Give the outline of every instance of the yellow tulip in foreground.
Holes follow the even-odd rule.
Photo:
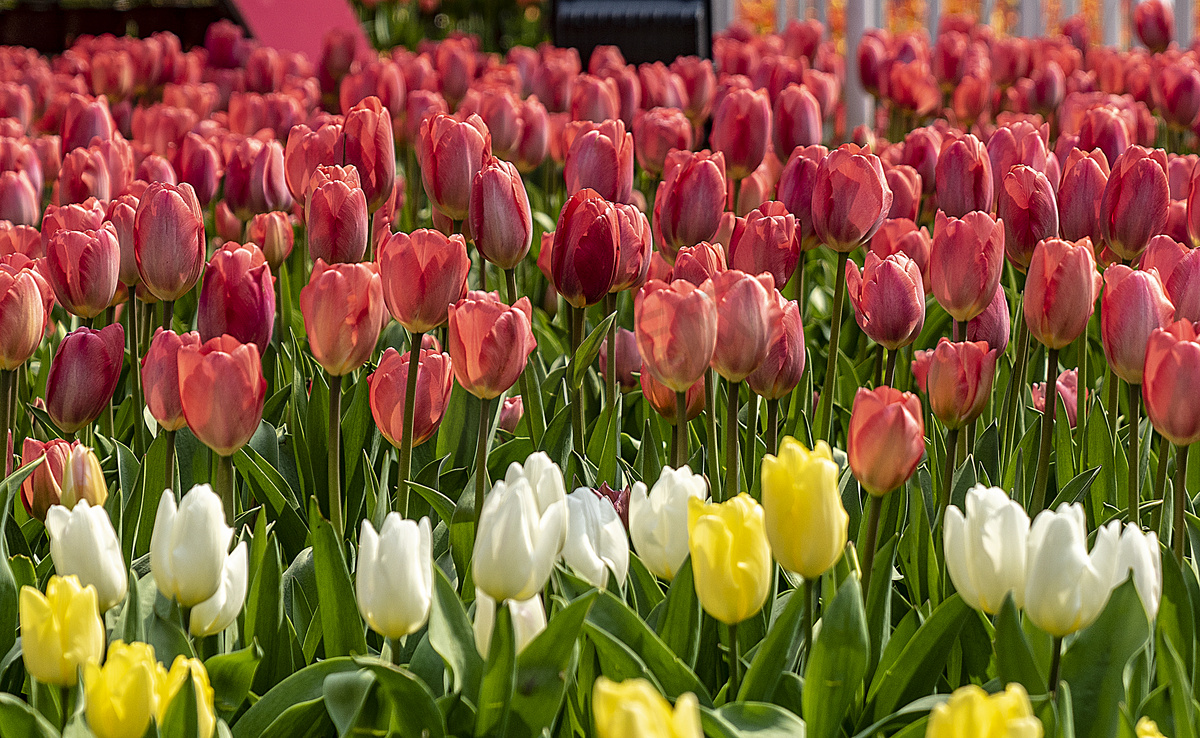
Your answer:
[[[593,697],[593,711],[598,738],[700,738],[702,734],[698,702],[692,692],[679,696],[673,711],[669,702],[645,679],[635,678],[618,683],[601,676],[595,682]]]
[[[956,690],[945,703],[937,706],[931,711],[925,738],[1042,738],[1044,729],[1040,720],[1034,715],[1027,693],[1018,683],[1008,684],[1005,692],[989,695],[977,685],[967,685]]]
[[[842,504],[838,489],[838,466],[833,460],[831,449],[823,440],[811,452],[792,437],[783,439],[777,456],[767,455],[762,460],[762,498],[766,521],[766,530],[774,556],[784,568],[809,580],[816,579],[839,560],[846,545],[849,517]]]
[[[155,658],[153,647],[144,643],[124,643],[118,640],[111,644],[103,667],[90,663],[85,666],[84,683],[87,723],[97,738],[124,738],[128,736],[142,736],[148,728],[151,718],[157,714],[160,685],[166,679],[166,671]]]
[[[188,678],[192,678],[197,704],[198,729],[197,734],[199,738],[211,738],[215,729],[214,694],[204,664],[197,659],[190,659],[181,655],[176,657],[168,674],[160,685],[157,720],[161,723],[174,699],[185,685]]]
[[[1159,729],[1156,722],[1146,717],[1142,717],[1138,722],[1136,726],[1136,734],[1137,738],[1164,738],[1163,734]]]
[[[716,619],[728,625],[734,625],[756,614],[763,607],[773,580],[771,549],[768,543],[762,506],[747,494],[743,493],[723,503],[708,503],[693,497],[688,499],[688,521],[689,543],[696,593],[704,609]]]
[[[34,678],[44,683],[62,686],[74,686],[77,681],[77,669],[89,663],[99,663],[104,653],[105,631],[99,616],[97,592],[93,586],[82,587],[75,576],[52,576],[47,584],[46,595],[29,586],[22,587],[19,597],[20,633],[22,641],[23,660],[27,671]]]

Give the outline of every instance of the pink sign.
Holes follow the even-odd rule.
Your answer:
[[[323,39],[328,30],[337,28],[352,29],[359,37],[359,50],[366,53],[370,48],[370,44],[349,4],[344,0],[234,0],[234,5],[238,8],[252,35],[264,45],[304,53],[315,63],[320,59]]]

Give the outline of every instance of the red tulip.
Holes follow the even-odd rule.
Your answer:
[[[98,331],[82,327],[68,334],[59,345],[51,362],[46,388],[46,408],[49,415],[59,429],[68,434],[73,434],[97,418],[108,405],[116,388],[124,358],[124,330],[120,324],[112,324]]]
[[[1174,307],[1174,320],[1200,320],[1200,251],[1192,249],[1184,253],[1164,281],[1165,289]]]
[[[139,199],[133,195],[126,194],[110,201],[105,217],[106,224],[111,227],[117,238],[120,252],[118,280],[125,286],[137,285],[141,281],[136,262],[134,228]]]
[[[936,169],[940,155],[942,143],[942,136],[937,130],[931,127],[913,129],[906,135],[899,163],[913,167],[920,174],[924,194],[934,194],[936,182]]]
[[[393,317],[411,332],[426,332],[444,323],[447,319],[449,305],[463,298],[467,291],[467,277],[471,264],[462,235],[446,236],[440,232],[428,229],[418,229],[411,234],[397,233],[390,236],[380,248],[377,256],[379,275],[382,280],[383,299]]]
[[[1142,394],[1147,413],[1155,429],[1172,443],[1185,446],[1200,440],[1200,408],[1197,404],[1196,382],[1200,380],[1196,374],[1200,364],[1200,343],[1195,326],[1185,319],[1153,331],[1147,342],[1142,383]]]
[[[322,259],[328,263],[352,263],[361,260],[366,250],[368,235],[368,214],[367,199],[363,189],[353,184],[354,176],[350,182],[340,178],[332,178],[327,181],[319,183],[327,171],[341,168],[321,166],[314,173],[305,207],[309,254],[312,260]],[[351,173],[354,168],[346,167]]]
[[[1003,354],[1010,340],[1011,323],[1009,307],[1004,289],[998,288],[991,302],[983,312],[968,322],[966,341],[981,341],[986,343],[999,354]],[[953,328],[954,340],[960,340],[956,323]]]
[[[618,118],[620,110],[619,96],[615,81],[583,73],[571,81],[569,111],[572,121],[590,121],[596,123]]]
[[[344,147],[341,124],[328,123],[313,130],[303,124],[294,125],[288,135],[284,157],[285,180],[289,191],[297,202],[303,202],[307,196],[309,183],[313,173],[320,165],[332,165],[342,161],[341,152]]]
[[[1023,301],[1024,316],[1032,336],[1051,349],[1062,349],[1085,331],[1103,280],[1098,272],[1090,239],[1083,239],[1074,243],[1055,238],[1041,241],[1034,250],[1027,277]]]
[[[404,122],[401,131],[400,139],[410,147],[419,148],[420,132],[424,123],[439,114],[448,114],[450,110],[445,98],[435,90],[419,89],[414,89],[410,87],[405,106]]]
[[[654,108],[647,111],[638,110],[633,119],[633,137],[637,162],[641,167],[652,175],[657,176],[662,174],[669,152],[673,150],[690,150],[692,143],[692,125],[683,111],[675,108]]]
[[[819,165],[813,191],[813,226],[819,239],[835,251],[848,252],[869,241],[882,224],[891,208],[892,194],[887,184],[880,160],[867,149],[861,149],[853,144],[845,144],[825,157]]]
[[[455,220],[462,220],[467,217],[472,186],[475,176],[491,155],[491,139],[487,128],[480,116],[472,115],[462,122],[446,115],[438,114],[422,123],[416,148],[425,190],[430,200],[446,216]]]
[[[241,140],[234,149],[226,165],[224,197],[233,211],[244,221],[254,214],[290,208],[293,201],[285,183],[283,149],[277,141],[264,142],[258,138],[248,137]]]
[[[655,198],[653,223],[656,232],[661,235],[660,247],[669,260],[673,262],[675,253],[681,248],[712,239],[717,230],[726,200],[725,157],[719,152],[714,153],[704,150],[699,152],[677,151],[668,154],[664,173]]]
[[[260,246],[269,265],[274,269],[279,267],[291,253],[294,243],[294,232],[288,213],[280,211],[256,214],[246,226],[246,236],[248,240]]]
[[[146,406],[160,427],[167,431],[176,431],[186,426],[180,394],[178,363],[178,353],[184,346],[199,347],[202,342],[196,331],[181,334],[158,328],[141,363],[141,375],[144,389]]]
[[[1195,63],[1185,57],[1172,63],[1164,64],[1159,71],[1154,81],[1153,90],[1155,105],[1168,123],[1176,127],[1191,128],[1200,113],[1200,70]]]
[[[608,120],[599,124],[584,121],[570,124],[575,132],[565,157],[564,175],[568,193],[573,194],[583,189],[592,189],[609,201],[621,203],[630,202],[632,191],[634,147],[632,134],[625,131],[624,123],[618,120]]]
[[[805,147],[821,143],[823,138],[821,110],[816,99],[804,85],[791,84],[784,88],[774,101],[772,120],[772,139],[775,152],[790,152],[797,147]]]
[[[847,261],[845,273],[848,295],[854,308],[856,321],[867,336],[877,343],[892,351],[912,343],[920,333],[924,325],[925,313],[925,294],[919,267],[915,261],[901,253],[894,254],[882,259],[873,251],[868,251],[862,273],[853,261]]]
[[[644,362],[640,367],[640,375],[639,380],[643,396],[654,410],[669,424],[676,425],[678,408],[676,392],[656,379]],[[685,408],[686,420],[690,421],[698,417],[705,407],[705,378],[702,373],[700,378],[685,392]]]
[[[1055,383],[1056,398],[1065,406],[1065,411],[1069,427],[1076,428],[1078,411],[1078,369],[1069,369],[1060,373]],[[1046,383],[1038,382],[1029,387],[1034,409],[1042,413],[1046,413]]]
[[[115,229],[110,225],[96,230],[82,231],[59,230],[50,242],[45,263],[45,272],[59,302],[69,312],[84,318],[91,318],[103,312],[110,304],[115,294],[120,270],[121,252]]]
[[[993,199],[994,185],[990,159],[984,146],[973,134],[966,134],[959,138],[945,141],[937,160],[935,179],[938,207],[950,217],[961,217],[972,211],[990,211]]]
[[[870,241],[869,249],[883,260],[894,253],[902,253],[914,261],[920,271],[925,294],[930,294],[932,286],[929,273],[931,241],[928,231],[924,228],[919,228],[911,219],[887,219]]]
[[[1190,176],[1186,198],[1186,219],[1187,231],[1192,247],[1200,246],[1200,167],[1194,167]]]
[[[220,456],[229,456],[247,444],[260,425],[267,388],[267,383],[263,376],[259,352],[254,344],[240,344],[233,336],[223,335],[199,345],[184,345],[178,350],[177,359],[181,406],[189,428],[198,439]]]
[[[33,226],[37,224],[40,214],[40,196],[24,171],[0,171],[0,220],[5,220],[17,225]]]
[[[1049,130],[1048,126],[1038,127],[1028,121],[1020,120],[998,128],[987,141],[987,150],[993,178],[993,193],[999,199],[1005,178],[1014,166],[1025,165],[1038,172],[1046,173],[1048,160],[1051,158],[1047,142]]]
[[[714,112],[710,139],[713,149],[724,154],[729,178],[739,180],[747,176],[761,164],[771,132],[772,120],[770,103],[765,90],[734,89],[721,99]]]
[[[800,149],[793,150],[781,173],[777,189],[777,198],[796,219],[797,235],[803,252],[816,248],[820,241],[813,225],[813,193],[820,164],[829,153],[825,146],[815,145]]]
[[[106,98],[102,95],[92,100],[82,95],[72,93],[68,99],[63,116],[62,131],[62,151],[71,151],[77,148],[89,146],[93,139],[109,140],[117,129]]]
[[[642,364],[642,360],[638,348],[635,333],[619,326],[616,330],[616,355],[615,360],[618,385],[624,391],[628,391],[638,386],[638,373]],[[599,352],[599,367],[601,375],[607,380],[608,354],[608,336],[601,340]]]
[[[610,289],[612,293],[640,288],[647,280],[653,248],[653,241],[650,225],[644,213],[635,206],[628,204],[617,204],[613,206],[617,217],[619,229],[618,262],[613,283]]]
[[[1043,239],[1057,237],[1059,230],[1058,208],[1053,187],[1044,174],[1028,166],[1016,165],[1005,175],[997,196],[998,217],[1003,221],[1005,230],[1004,246],[1007,257],[1020,271],[1028,269],[1035,246]]]
[[[717,339],[718,323],[716,304],[708,293],[687,281],[677,280],[668,284],[653,279],[642,287],[635,300],[635,333],[644,364],[659,382],[676,392],[686,392],[702,376],[714,353]]]
[[[1175,22],[1173,10],[1161,0],[1145,0],[1136,5],[1134,13],[1134,23],[1139,39],[1154,53],[1160,53],[1166,51],[1174,36],[1175,30],[1174,26]]]
[[[919,398],[914,394],[883,386],[872,390],[859,387],[853,403],[848,433],[847,454],[850,468],[864,490],[873,495],[881,496],[902,486],[914,473],[925,452],[923,412]]]
[[[458,108],[457,117],[461,119],[473,114],[478,114],[486,126],[490,134],[493,154],[507,161],[514,160],[521,139],[523,126],[522,115],[522,102],[509,87],[493,83],[470,88]]]
[[[1130,384],[1141,384],[1147,341],[1154,330],[1167,327],[1173,320],[1174,307],[1166,295],[1164,286],[1157,271],[1136,271],[1120,264],[1108,267],[1104,273],[1105,288],[1101,300],[1100,327],[1104,350],[1108,364],[1116,375]]]
[[[804,371],[806,358],[803,325],[800,317],[798,304],[794,301],[786,301],[776,289],[772,296],[780,311],[780,329],[769,346],[765,358],[753,372],[745,378],[752,392],[768,400],[778,400],[790,393],[799,383]]]
[[[0,264],[0,370],[10,371],[22,366],[36,351],[44,334],[47,315],[45,299],[33,269],[9,269]]]
[[[931,411],[950,430],[962,427],[978,418],[985,408],[991,393],[995,372],[997,353],[982,342],[953,343],[942,337],[929,359],[926,385]]]
[[[1151,239],[1150,243],[1138,262],[1138,268],[1144,271],[1156,269],[1162,282],[1165,287],[1177,265],[1192,249],[1176,241],[1169,236],[1160,235]]]
[[[147,289],[160,300],[175,300],[188,292],[198,280],[204,263],[205,249],[204,221],[194,192],[189,184],[174,185],[155,183],[150,185],[140,199],[134,225],[134,246],[138,271]]]
[[[931,290],[938,302],[957,321],[967,321],[983,312],[991,301],[998,286],[1004,258],[1004,223],[993,218],[985,212],[969,212],[962,219],[948,217],[939,210],[935,219],[935,226],[930,255],[930,274]]]
[[[796,232],[796,219],[788,212],[782,202],[765,202],[743,219],[739,219],[730,240],[729,255],[729,267],[750,274],[769,272],[777,285],[786,285],[798,265],[800,257],[799,242]]]
[[[521,102],[521,131],[515,154],[515,162],[520,172],[525,173],[533,171],[544,161],[549,152],[550,142],[549,118],[545,107],[533,96]]]
[[[391,116],[377,97],[371,95],[353,107],[345,116],[343,162],[355,166],[358,171],[369,208],[372,212],[380,207],[390,197],[396,178],[396,161]],[[455,218],[461,220],[462,215]]]
[[[228,242],[214,253],[206,269],[198,303],[197,320],[200,336],[203,342],[227,333],[242,343],[253,343],[264,351],[270,342],[275,321],[275,297],[274,280],[262,251],[253,242],[244,245]]]
[[[912,167],[905,165],[895,165],[886,168],[885,176],[888,187],[893,192],[893,200],[887,218],[891,219],[904,218],[915,221],[919,217],[923,187],[920,174]]]
[[[1136,132],[1130,130],[1128,125],[1119,112],[1108,107],[1098,106],[1087,111],[1080,126],[1078,148],[1084,151],[1091,151],[1098,148],[1102,151],[1107,162],[1114,164],[1130,145]]]
[[[475,175],[469,199],[468,220],[473,240],[481,255],[502,269],[514,269],[530,251],[533,230],[531,210],[523,180],[514,164],[491,157]]]
[[[529,356],[537,345],[530,326],[531,306],[528,297],[522,297],[512,306],[504,305],[495,293],[472,291],[450,307],[448,321],[449,351],[455,376],[459,384],[470,393],[482,399],[492,399],[511,388],[524,370]]]
[[[926,350],[918,350],[913,352],[914,357],[910,365],[910,369],[921,393],[927,393],[927,385],[929,372],[935,351],[933,348]]]
[[[503,430],[511,434],[516,432],[524,413],[522,396],[518,395],[513,397],[507,397],[503,400],[497,422],[498,429]]]
[[[1150,238],[1162,232],[1166,224],[1169,201],[1169,190],[1166,174],[1166,156],[1161,149],[1152,151],[1138,146],[1132,146],[1114,162],[1101,202],[1100,230],[1107,246],[1124,259],[1133,259],[1145,250]]]
[[[677,254],[675,264],[671,272],[671,280],[681,280],[689,282],[694,285],[700,286],[711,277],[726,270],[727,264],[723,248],[719,242],[701,242],[695,246],[682,248]]]
[[[104,203],[110,199],[112,191],[107,165],[103,157],[97,149],[76,148],[64,157],[60,174],[57,192],[57,201],[61,204],[79,203],[93,196]]]
[[[388,348],[381,357],[378,367],[368,378],[370,407],[374,419],[384,437],[395,446],[402,446],[407,385],[411,352],[400,354],[393,348]],[[438,429],[447,408],[453,384],[452,362],[449,354],[427,349],[420,349],[416,388],[413,401],[414,417],[412,446],[417,446],[429,439]]]
[[[1089,154],[1079,149],[1073,149],[1064,164],[1061,183],[1058,190],[1058,205],[1061,235],[1068,240],[1078,240],[1086,237],[1100,243],[1101,202],[1110,172],[1104,153],[1097,148]]]
[[[617,276],[621,231],[616,209],[593,189],[583,189],[573,194],[564,205],[556,227],[550,261],[550,267],[556,289],[571,305],[578,308],[596,304],[610,291]]]
[[[741,382],[764,361],[772,343],[781,330],[782,311],[774,297],[775,289],[773,280],[768,273],[755,277],[736,270],[727,270],[713,275],[701,287],[709,293],[717,307],[718,321],[718,338],[710,364],[719,375],[732,382]]]
[[[384,297],[380,277],[374,264],[327,264],[318,258],[308,284],[300,292],[300,306],[311,353],[320,365],[333,376],[343,376],[369,361],[385,319]]]
[[[60,503],[62,481],[68,458],[73,449],[81,445],[76,441],[68,441],[56,438],[45,443],[32,438],[24,438],[21,456],[22,467],[30,465],[44,456],[46,460],[26,478],[21,487],[21,498],[25,508],[31,517],[44,521],[49,508]]]
[[[717,83],[712,61],[695,56],[677,57],[669,67],[680,79],[685,89],[687,102],[685,112],[694,124],[700,124],[708,118],[714,101]]]

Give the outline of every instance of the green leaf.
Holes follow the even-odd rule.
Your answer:
[[[1183,663],[1178,652],[1169,640],[1159,637],[1158,642],[1159,649],[1156,660],[1159,674],[1159,683],[1168,683],[1170,692],[1170,700],[1175,727],[1174,738],[1196,738],[1197,722],[1195,703],[1192,696],[1192,687]]]
[[[476,646],[473,628],[462,603],[450,582],[439,566],[434,566],[434,588],[429,621],[429,644],[445,662],[453,677],[454,690],[463,692],[473,701],[477,695],[483,671],[483,661]]]
[[[375,675],[371,671],[363,670],[330,674],[324,681],[322,687],[325,706],[337,730],[339,736],[347,736],[357,724],[364,707],[376,682]]]
[[[25,738],[59,738],[59,732],[49,721],[28,704],[14,695],[0,692],[0,734],[7,736],[21,736]]]
[[[850,575],[841,586],[832,602],[822,616],[820,630],[814,641],[805,673],[805,687],[803,693],[803,709],[807,719],[809,734],[815,738],[834,738],[840,734],[840,726],[850,706],[860,689],[867,670],[870,642],[860,585],[856,577]]]
[[[930,693],[940,676],[966,617],[972,612],[956,593],[943,602],[917,630],[891,665],[885,670],[877,671],[868,694],[868,701],[874,703],[874,719],[879,719],[895,710],[897,706]]]
[[[603,319],[580,344],[571,361],[570,380],[572,389],[579,389],[582,385],[583,379],[588,369],[596,359],[599,353],[600,344],[608,332],[609,328],[616,318],[616,312]]]
[[[350,657],[338,657],[315,663],[296,672],[272,688],[248,709],[233,725],[233,738],[253,738],[264,734],[268,728],[291,707],[316,700],[324,713],[325,709],[321,701],[325,678],[332,674],[358,670],[358,666]]]
[[[516,638],[510,609],[498,602],[488,657],[480,687],[475,733],[477,737],[506,735],[506,729],[516,675]]]
[[[568,684],[575,677],[579,651],[578,642],[585,618],[595,598],[595,592],[574,600],[550,619],[546,629],[537,635],[518,655],[516,679],[507,729],[507,735],[513,738],[534,738],[551,726],[561,709]]]
[[[782,675],[794,665],[805,638],[801,624],[807,607],[802,589],[794,589],[786,594],[786,602],[768,631],[764,640],[760,643],[747,671],[737,696],[740,701],[770,701]]]
[[[371,660],[359,659],[359,663],[373,674],[384,697],[392,703],[393,725],[401,736],[424,736],[428,738],[440,738],[446,734],[445,720],[428,686],[408,670]]]
[[[774,704],[759,702],[743,702],[739,701],[725,705],[715,710],[701,707],[701,721],[705,735],[720,738],[743,738],[747,736],[758,738],[804,738],[806,731],[805,722],[794,714]]]
[[[368,653],[363,624],[357,609],[354,589],[342,550],[343,542],[330,523],[321,516],[314,499],[310,504],[310,523],[313,533],[313,554],[317,579],[318,597],[321,603],[322,632],[327,657]]]
[[[701,611],[700,604],[695,591],[693,572],[689,555],[684,561],[668,589],[656,628],[658,634],[669,649],[686,664],[694,668],[698,657]]]
[[[245,648],[228,654],[217,655],[209,658],[205,664],[214,693],[215,707],[223,715],[231,715],[238,710],[249,694],[255,673],[263,655],[262,650],[255,641]]]
[[[158,727],[161,735],[184,738],[207,738],[199,735],[199,719],[194,677],[190,673],[168,705],[164,716]]]
[[[436,514],[447,526],[451,525],[453,518],[455,503],[439,491],[410,480],[408,484],[410,490],[414,491],[424,499]]]
[[[995,622],[994,648],[998,675],[1004,684],[1015,682],[1022,684],[1029,694],[1043,694],[1047,692],[1046,675],[1039,668],[1032,649],[1020,622],[1020,618],[1011,593],[1006,596]]]
[[[1160,634],[1174,646],[1183,664],[1186,673],[1193,673],[1191,668],[1194,657],[1194,607],[1189,594],[1183,571],[1174,557],[1168,550],[1161,555],[1162,577],[1162,594],[1156,623]]]
[[[876,551],[872,574],[865,604],[867,621],[871,644],[867,678],[871,678],[878,664],[883,650],[889,641],[892,621],[892,597],[894,589],[892,577],[899,540],[898,536],[892,535],[888,541]],[[902,496],[893,495],[890,501],[892,505],[899,504],[904,500]],[[885,500],[885,509],[889,501]]]

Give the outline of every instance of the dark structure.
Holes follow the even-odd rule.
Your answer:
[[[225,0],[157,0],[153,3],[137,0],[88,2],[53,0],[10,0],[0,3],[0,45],[16,45],[30,47],[47,54],[60,53],[82,34],[99,35],[107,32],[121,37],[131,31],[141,37],[155,31],[171,31],[180,38],[184,50],[203,43],[206,29],[213,22],[225,18],[241,23],[241,19],[231,4]]]
[[[583,60],[588,59],[594,46],[608,44],[618,46],[629,63],[668,61],[682,55],[710,56],[712,35],[711,8],[709,0],[554,0],[552,21],[553,39],[556,46],[577,47]]]

